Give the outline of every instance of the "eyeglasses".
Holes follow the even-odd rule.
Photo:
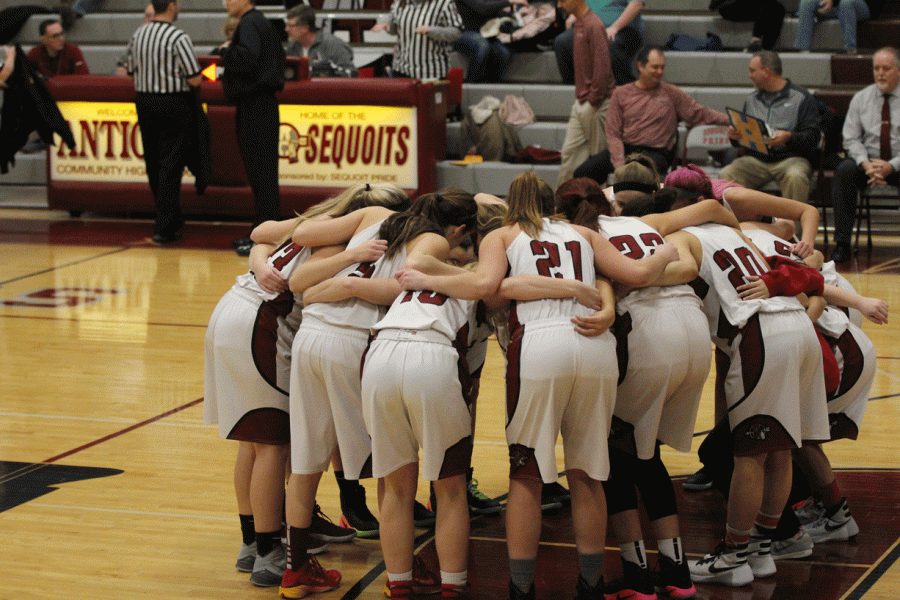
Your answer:
[[[57,39],[65,37],[63,32],[59,32],[59,33],[50,34],[46,34],[46,38],[47,37],[51,39]]]

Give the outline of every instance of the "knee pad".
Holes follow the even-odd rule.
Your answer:
[[[671,515],[677,514],[677,504],[674,489],[668,472],[661,459],[659,445],[657,445],[655,456],[648,460],[636,460],[635,477],[649,520],[653,521]]]
[[[635,470],[634,465],[636,457],[610,446],[609,452],[610,464],[610,477],[602,483],[607,501],[607,512],[611,515],[638,508],[638,501],[635,487],[636,481],[634,477]]]

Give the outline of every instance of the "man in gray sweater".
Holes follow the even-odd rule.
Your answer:
[[[348,44],[326,31],[318,29],[315,24],[315,11],[310,5],[298,5],[291,9],[286,16],[286,31],[290,42],[286,50],[287,56],[309,56],[310,77],[357,77],[357,70],[353,62],[353,52]]]

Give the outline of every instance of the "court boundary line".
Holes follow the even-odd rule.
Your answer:
[[[87,443],[46,460],[42,461],[43,464],[52,464],[57,461],[72,455],[120,436],[139,428],[177,413],[203,402],[204,398],[202,397],[179,406],[155,416],[134,424],[124,429],[112,433]]]
[[[134,430],[160,420],[203,402],[203,397],[197,399],[140,422],[92,441],[43,461],[29,464],[0,478],[0,484],[7,482],[49,466],[62,459],[82,451],[130,432]]]
[[[176,327],[186,327],[207,328],[209,323],[169,323],[145,321],[120,321],[105,319],[86,319],[78,317],[66,317],[66,318],[42,315],[0,315],[0,318],[11,318],[41,320],[64,321],[87,323],[94,323],[124,325],[143,325],[159,327],[173,326]],[[60,307],[22,307],[20,308],[39,309],[49,309],[56,310]]]
[[[34,272],[7,280],[0,281],[0,286],[2,286],[36,276],[45,274],[82,263],[112,255],[121,252],[132,249],[132,245],[126,245],[107,252],[87,257],[71,262]]]
[[[860,600],[881,578],[887,571],[900,557],[900,540],[897,540],[869,569],[867,573],[862,577],[842,596],[840,600]]]

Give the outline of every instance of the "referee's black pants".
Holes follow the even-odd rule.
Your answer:
[[[181,182],[187,159],[187,155],[196,138],[195,103],[192,92],[167,94],[137,93],[136,107],[141,133],[147,175],[156,206],[155,234],[171,236],[181,231],[183,224],[180,202]]]
[[[278,103],[273,93],[240,99],[236,105],[236,130],[239,149],[254,198],[256,215],[254,225],[270,220],[277,220],[281,219],[278,168],[279,155],[278,146],[280,121]]]

